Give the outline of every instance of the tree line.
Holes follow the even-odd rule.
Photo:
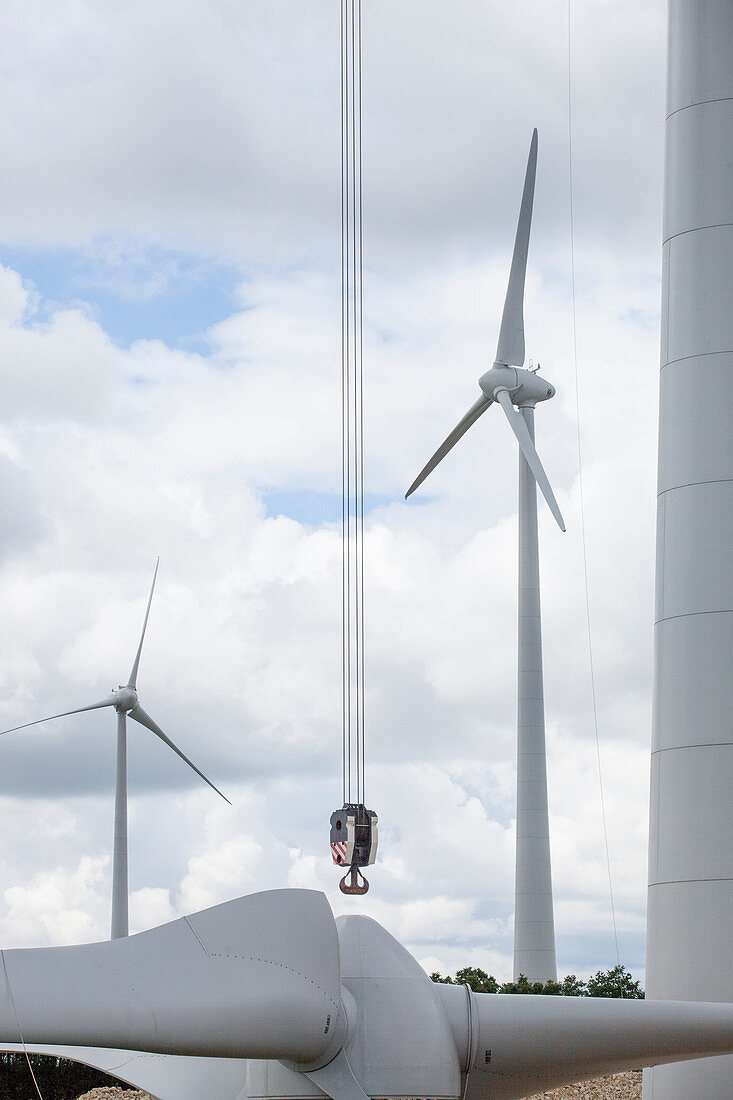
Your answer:
[[[530,994],[633,999],[643,999],[645,994],[640,984],[623,965],[619,964],[607,971],[598,971],[586,980],[580,979],[572,973],[559,981],[552,980],[531,982],[522,973],[517,980],[500,984],[493,976],[476,967],[464,967],[456,972],[455,977],[444,976],[434,971],[430,976],[433,982],[448,984],[466,984],[476,993]]]

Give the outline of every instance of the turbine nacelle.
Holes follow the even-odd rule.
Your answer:
[[[549,399],[555,395],[556,391],[554,386],[534,371],[495,363],[493,367],[479,378],[479,385],[485,397],[490,401],[497,400],[497,391],[505,390],[509,393],[512,403],[518,407],[533,407],[538,403]]]

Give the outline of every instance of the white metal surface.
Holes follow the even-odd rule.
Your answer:
[[[317,1098],[324,1093],[336,1100],[363,1100],[367,1097],[459,1100],[506,1100],[558,1084],[643,1064],[733,1052],[733,1005],[473,994],[465,987],[432,983],[415,959],[381,925],[364,916],[341,917],[337,926],[324,895],[306,890],[280,890],[247,896],[135,936],[89,946],[4,951],[10,988],[0,979],[0,1041],[18,1049],[18,1019],[27,1042],[66,1055],[111,1071],[163,1100],[194,1100],[190,1080],[205,1081],[206,1100]],[[147,1059],[144,1050],[178,1057]],[[258,1059],[244,1070],[243,1058]]]
[[[104,1047],[184,1055],[237,1057],[277,1057],[316,1062],[339,1050],[345,1031],[340,1006],[339,953],[335,921],[324,895],[311,890],[282,890],[250,895],[131,937],[75,947],[12,950],[3,952],[11,989],[0,974],[0,1041],[18,1042],[17,1012],[25,1042]]]
[[[119,710],[117,716],[116,772],[115,789],[113,848],[113,870],[111,914],[111,939],[127,937],[129,929],[128,876],[127,767],[127,749],[126,712]]]
[[[733,1006],[727,1005],[519,995],[471,994],[472,1037],[466,1100],[511,1100],[568,1083],[666,1060],[689,1058],[694,1052],[730,1050]],[[698,1100],[708,1095],[704,1092],[688,1093],[688,1100]],[[441,987],[444,1004],[451,995],[450,987]],[[707,1058],[697,1063],[704,1074]]]
[[[519,457],[519,495],[518,518],[519,553],[518,604],[518,695],[516,849],[514,947],[514,979],[523,974],[532,980],[557,979],[548,807],[541,626],[536,481],[521,451]],[[520,414],[526,424],[530,438],[534,442],[534,407],[522,407]]]
[[[522,366],[525,358],[525,344],[523,306],[526,270],[532,216],[537,162],[538,134],[535,128],[531,140],[513,254],[494,364],[515,365]]]
[[[354,999],[358,1015],[355,1033],[346,1050],[358,1080],[369,1095],[379,1097],[460,1097],[460,1070],[458,1057],[447,1020],[435,993],[435,986],[411,954],[375,921],[363,916],[345,916],[338,919],[343,984]]]
[[[668,113],[666,135],[656,619],[655,634],[656,660],[650,823],[647,971],[649,997],[733,1001],[733,732],[733,431],[733,306],[733,4],[728,0],[669,0]],[[684,1067],[662,1067],[645,1073],[644,1100],[686,1100],[697,1096],[719,1100],[733,1096],[733,1059],[723,1058]]]

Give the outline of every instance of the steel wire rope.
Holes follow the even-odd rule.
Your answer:
[[[359,162],[358,185],[359,235],[359,343],[358,360],[359,382],[359,431],[360,449],[359,453],[360,485],[359,501],[360,515],[359,519],[360,533],[360,559],[359,584],[361,611],[360,634],[360,667],[361,679],[359,697],[361,732],[361,760],[360,765],[361,779],[360,802],[366,805],[365,782],[365,592],[364,569],[364,395],[363,372],[363,213],[362,166],[362,13],[361,0],[356,0],[358,15],[358,129]]]
[[[620,960],[615,905],[610,855],[600,742],[594,657],[592,638],[583,479],[582,444],[580,414],[580,390],[577,343],[576,276],[574,216],[572,87],[572,0],[568,0],[567,26],[568,30],[568,78],[567,82],[569,193],[569,206],[572,334],[576,415],[580,519],[589,668],[596,753],[610,905],[617,966],[621,965]]]
[[[342,745],[343,801],[350,797],[351,780],[350,673],[351,662],[350,643],[350,615],[349,536],[350,451],[348,407],[349,391],[348,238],[348,141],[347,120],[348,116],[347,57],[347,13],[345,0],[341,2],[341,38],[340,43],[341,65],[341,402],[342,557]]]
[[[342,423],[341,427],[342,499],[342,772],[344,801],[363,802],[365,761],[364,738],[364,558],[363,355],[362,314],[363,310],[362,149],[361,133],[362,111],[361,55],[362,43],[361,0],[341,0],[341,377]]]
[[[351,132],[351,267],[352,282],[351,286],[353,355],[350,364],[353,374],[353,468],[354,490],[353,500],[354,558],[354,699],[355,753],[354,766],[355,774],[356,801],[359,802],[360,778],[360,724],[359,701],[360,647],[359,559],[360,554],[358,518],[359,492],[358,378],[358,304],[357,193],[358,181],[357,158],[357,134],[356,75],[357,61],[355,15],[356,0],[351,1],[351,111],[349,117]]]

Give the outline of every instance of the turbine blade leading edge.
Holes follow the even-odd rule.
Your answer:
[[[536,172],[538,135],[536,127],[532,135],[508,284],[497,347],[495,363],[523,367],[525,356],[523,301]]]
[[[128,712],[128,717],[149,729],[167,745],[218,794],[231,806],[230,801],[192,762],[167,736],[147,713],[138,704]]]
[[[405,500],[414,492],[466,432],[493,402],[483,394],[472,406],[438,449],[414,481],[405,494]]]
[[[154,590],[160,561],[159,556],[156,560],[156,564],[143,625],[140,641],[127,686],[135,690],[140,659]]]
[[[17,726],[4,731],[0,731],[0,736],[12,732],[19,729],[26,728],[61,717],[110,706],[115,706],[116,699],[114,694],[110,694],[104,700],[87,706],[64,712],[38,720]]]
[[[508,392],[504,390],[495,391],[495,399],[502,407],[518,442],[525,459],[553,514],[562,531],[566,530],[563,518],[545,472],[535,448],[525,421],[521,415],[514,407]]]

